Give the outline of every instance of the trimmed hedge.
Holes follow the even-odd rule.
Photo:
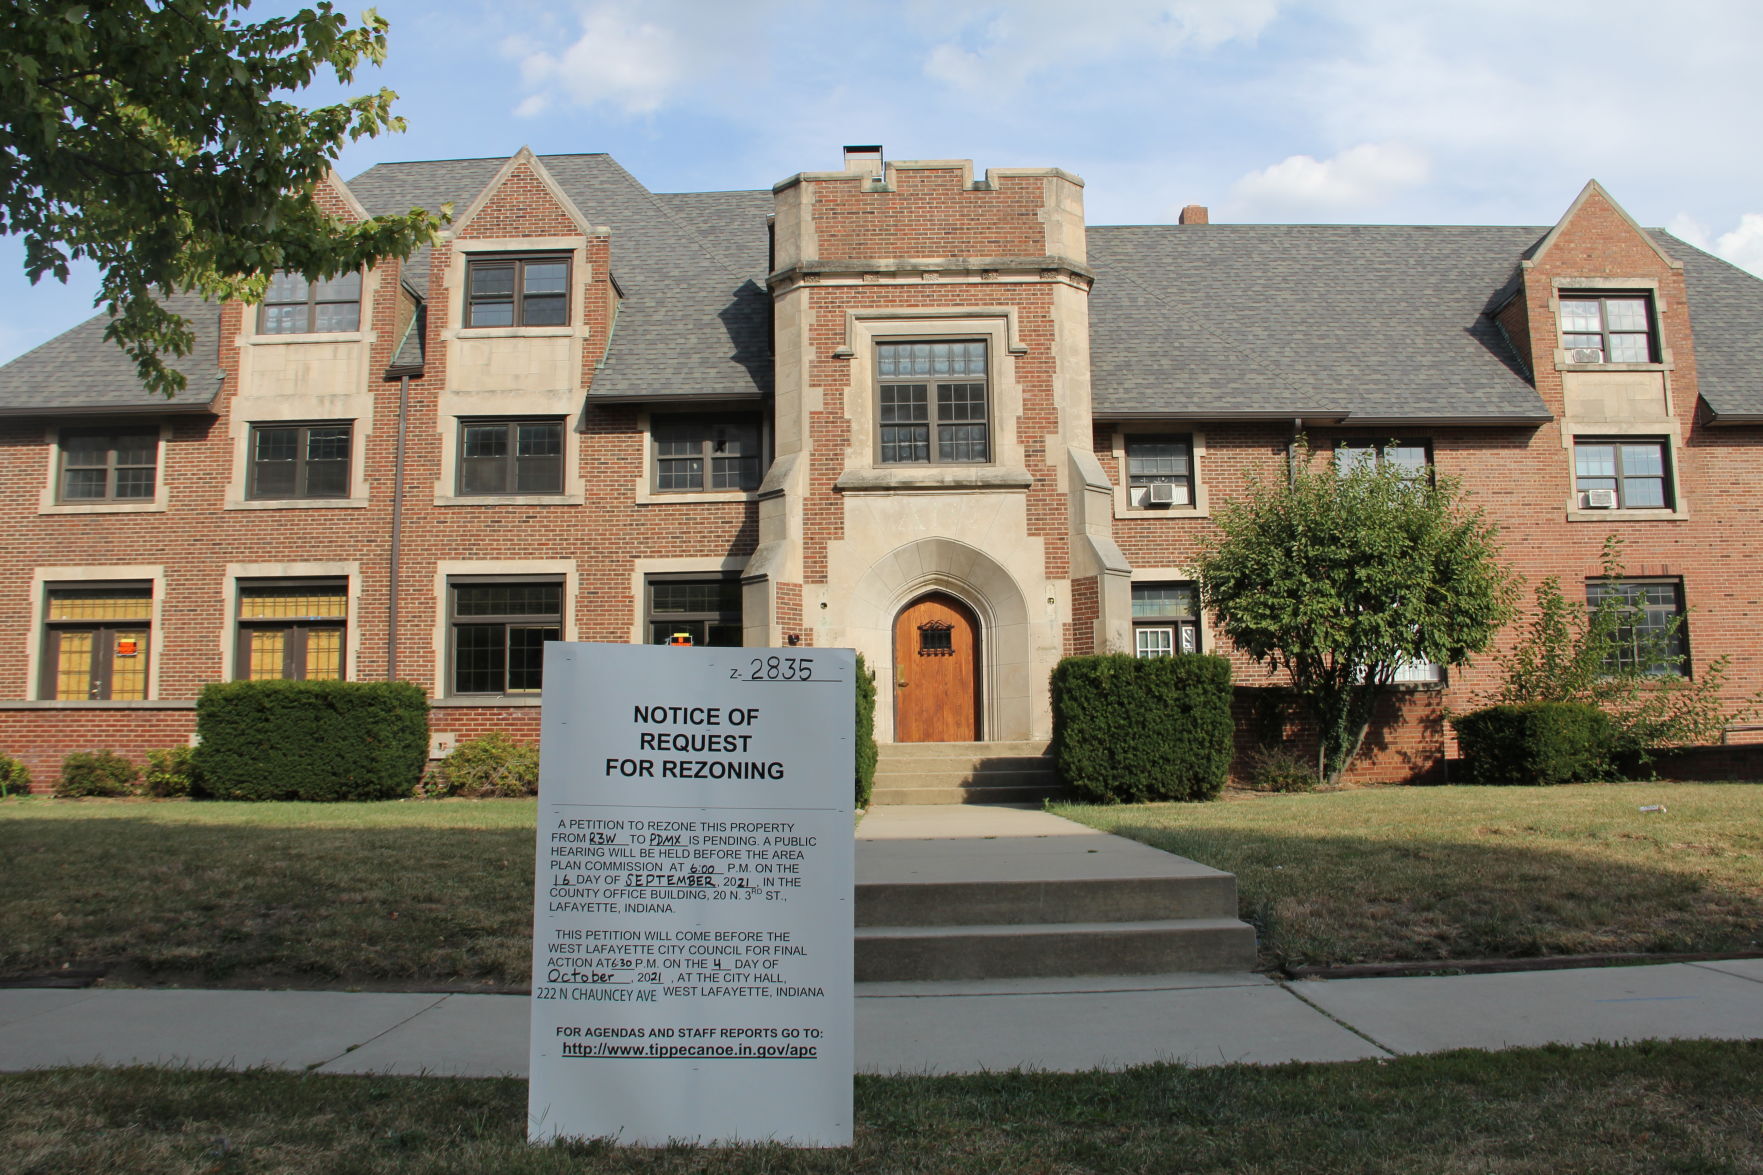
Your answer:
[[[1052,673],[1053,757],[1062,783],[1081,799],[1101,803],[1213,799],[1225,785],[1233,751],[1232,691],[1229,661],[1209,654],[1146,659],[1120,654],[1065,658]]]
[[[139,770],[131,761],[110,751],[69,753],[64,759],[54,795],[61,798],[131,796],[139,793]]]
[[[876,700],[876,680],[874,672],[868,668],[864,657],[859,653],[856,657],[855,696],[855,806],[860,809],[868,807],[872,796],[878,759],[878,748],[874,735]]]
[[[1501,785],[1545,785],[1586,782],[1621,776],[1616,766],[1619,735],[1609,717],[1594,705],[1571,702],[1538,702],[1497,705],[1452,718],[1469,783]]]
[[[264,681],[209,684],[197,701],[198,744],[194,760],[201,795],[219,799],[257,801],[280,800],[328,801],[389,799],[411,796],[426,763],[428,739],[427,701],[419,687],[406,683],[314,681]]]

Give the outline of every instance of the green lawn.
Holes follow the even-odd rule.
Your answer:
[[[0,1173],[58,1173],[346,1175],[684,1173],[969,1172],[978,1175],[1090,1172],[1388,1173],[1443,1172],[1559,1173],[1754,1172],[1763,1169],[1763,1043],[1679,1042],[1454,1054],[1346,1064],[1192,1069],[1156,1065],[1116,1074],[998,1074],[933,1078],[859,1078],[854,1147],[822,1151],[777,1148],[620,1150],[589,1142],[529,1149],[524,1142],[526,1087],[524,1081],[322,1076],[258,1072],[69,1069],[0,1076]]]
[[[1264,965],[1310,965],[1638,952],[1731,952],[1763,950],[1763,785],[1643,783],[1532,788],[1380,788],[1293,795],[1231,794],[1224,802],[1107,807],[1055,806],[1056,813],[1236,873],[1243,916],[1259,926]],[[1666,804],[1666,813],[1642,813],[1640,806]]]
[[[0,976],[36,975],[64,968],[100,968],[123,982],[302,986],[525,987],[529,974],[535,802],[527,800],[401,802],[319,805],[29,799],[0,802],[0,861],[7,862],[7,896],[0,903]]]
[[[0,801],[0,859],[7,865],[6,898],[0,902],[0,978],[38,976],[65,968],[103,970],[111,983],[517,990],[528,984],[534,803],[531,799],[322,805],[29,799]],[[1615,952],[1727,952],[1763,949],[1763,787],[1744,784],[1635,784],[1548,788],[1389,788],[1284,796],[1238,796],[1213,804],[1058,808],[1060,813],[1237,873],[1244,916],[1259,924],[1268,965],[1438,960]],[[1663,815],[1636,810],[1655,801],[1670,807]]]

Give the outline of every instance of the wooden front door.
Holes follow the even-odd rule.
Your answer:
[[[953,596],[934,592],[909,604],[897,617],[894,632],[895,741],[902,742],[959,742],[979,740],[979,626],[973,613]]]

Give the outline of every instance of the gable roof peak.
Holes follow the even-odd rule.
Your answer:
[[[322,182],[335,192],[349,210],[361,221],[371,220],[371,215],[349,187],[340,173],[334,167],[328,169]]]
[[[1603,201],[1632,231],[1637,239],[1643,242],[1671,269],[1682,270],[1682,263],[1668,254],[1652,234],[1645,231],[1614,198],[1598,180],[1591,178],[1585,185],[1558,222],[1552,227],[1522,264],[1528,267],[1539,261],[1554,244],[1567,225],[1577,216],[1586,205],[1596,199]]]
[[[463,213],[455,218],[450,229],[443,234],[443,239],[455,239],[495,196],[514,171],[522,165],[529,167],[546,191],[584,235],[600,235],[606,232],[605,228],[592,225],[537,155],[527,145],[523,145],[507,159],[477,194]]]

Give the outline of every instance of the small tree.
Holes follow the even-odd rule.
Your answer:
[[[1494,699],[1497,703],[1572,702],[1595,706],[1611,718],[1620,752],[1644,760],[1649,748],[1717,741],[1727,721],[1756,705],[1756,698],[1731,713],[1723,700],[1729,659],[1717,657],[1692,679],[1683,649],[1683,615],[1674,616],[1663,629],[1636,623],[1635,605],[1624,591],[1606,590],[1583,602],[1564,597],[1558,576],[1540,581],[1534,592],[1535,609],[1518,644],[1500,660],[1504,680]],[[1604,543],[1601,580],[1612,586],[1623,582],[1622,540],[1611,535]]]
[[[1325,779],[1337,781],[1363,743],[1377,701],[1404,667],[1423,661],[1442,666],[1459,666],[1486,646],[1511,613],[1510,575],[1495,558],[1495,527],[1478,511],[1464,507],[1459,483],[1380,460],[1347,462],[1341,469],[1315,460],[1300,441],[1283,484],[1252,478],[1248,494],[1217,511],[1217,531],[1201,553],[1199,571],[1203,599],[1232,643],[1275,673],[1284,671],[1319,732]]]

